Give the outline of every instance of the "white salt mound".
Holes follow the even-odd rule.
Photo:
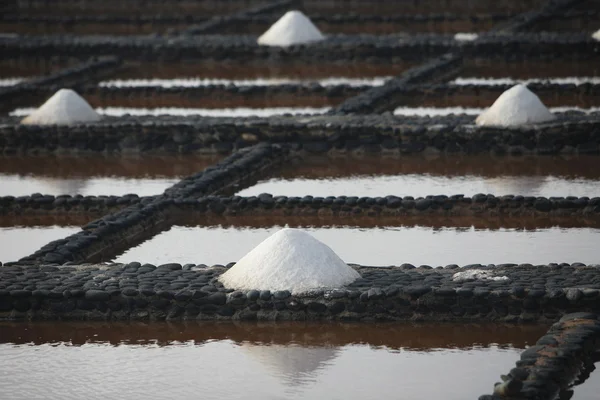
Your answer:
[[[323,40],[325,38],[315,25],[301,11],[289,11],[268,29],[264,34],[259,37],[257,41],[259,45],[276,46],[280,46],[284,47],[293,45],[309,43]]]
[[[265,240],[247,254],[218,279],[228,288],[247,290],[253,289],[262,290],[288,290],[295,294],[321,288],[334,288],[344,286],[359,278],[360,274],[341,260],[333,250],[304,231],[296,229],[285,228],[277,232]]]
[[[457,41],[474,41],[478,39],[478,34],[476,33],[457,33],[454,35],[454,39]]]
[[[495,276],[489,271],[478,269],[469,270],[458,272],[454,274],[452,280],[456,282],[461,282],[474,279],[475,280],[482,280],[505,281],[510,279],[506,276]]]
[[[87,102],[74,91],[70,89],[60,89],[49,99],[44,104],[21,121],[22,124],[43,125],[67,125],[79,123],[99,121],[101,117]]]
[[[595,32],[592,34],[592,38],[598,41],[600,41],[600,28],[599,30]]]
[[[476,121],[476,125],[489,125],[512,126],[535,123],[540,123],[550,121],[556,118],[545,106],[538,97],[525,86],[521,84],[518,84],[501,94],[491,107],[480,114]]]

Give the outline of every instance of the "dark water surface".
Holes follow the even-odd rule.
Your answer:
[[[491,324],[425,324],[421,325],[399,324],[326,324],[280,323],[276,324],[190,323],[181,324],[69,323],[0,323],[0,391],[6,399],[60,398],[65,399],[128,399],[132,398],[163,399],[171,398],[184,399],[357,399],[384,398],[420,399],[439,398],[462,400],[491,392],[499,376],[512,368],[521,351],[545,333],[547,326],[514,326]]]

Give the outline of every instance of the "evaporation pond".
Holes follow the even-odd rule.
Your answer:
[[[465,265],[479,263],[483,264],[520,263],[541,264],[567,262],[599,263],[597,247],[600,230],[591,228],[552,228],[535,230],[455,228],[433,228],[416,226],[412,227],[385,227],[363,228],[350,227],[304,228],[309,233],[329,246],[346,262],[370,266],[385,266],[409,263],[416,265],[444,266],[450,264]],[[213,265],[237,261],[268,237],[279,230],[280,226],[264,228],[236,227],[193,227],[175,226],[117,257],[114,261],[125,263],[136,261],[158,265],[175,262],[183,264],[189,263]]]
[[[432,158],[417,156],[398,157],[370,156],[326,157],[309,157],[287,165],[270,178],[259,181],[256,185],[238,192],[239,196],[255,196],[265,192],[278,196],[356,196],[383,197],[388,195],[405,196],[447,195],[462,194],[469,196],[479,193],[490,193],[498,196],[508,194],[530,196],[583,196],[594,197],[600,195],[600,169],[596,168],[595,157],[502,157],[494,158],[487,156],[443,156]]]
[[[38,250],[49,242],[64,238],[77,232],[81,228],[74,226],[15,226],[11,227],[0,227],[0,262],[16,261],[21,258],[28,256]]]
[[[182,177],[196,173],[217,162],[222,157],[216,156],[183,156],[161,157],[157,156],[129,157],[87,155],[83,157],[66,156],[62,157],[48,156],[17,157],[7,156],[0,157],[0,196],[21,196],[36,193],[51,195],[116,195],[135,194],[146,196],[162,194],[165,189],[179,181]]]
[[[174,323],[12,323],[0,322],[0,377],[0,391],[4,398],[15,400],[41,398],[82,399],[140,398],[149,399],[322,399],[357,400],[377,398],[388,399],[402,398],[463,400],[491,393],[496,382],[515,365],[521,352],[546,332],[547,326],[514,326],[487,324],[422,324],[367,324],[361,325],[286,323],[271,324],[239,323],[216,323],[188,321],[184,324]],[[579,400],[590,400],[596,398],[579,396]]]

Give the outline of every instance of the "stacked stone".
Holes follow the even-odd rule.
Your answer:
[[[522,353],[514,368],[506,375],[502,375],[503,382],[495,384],[494,394],[481,396],[479,400],[520,399],[551,400],[558,398],[570,398],[574,392],[568,388],[578,379],[582,382],[593,369],[597,357],[596,353],[600,347],[600,322],[597,314],[582,312],[563,316],[559,321],[552,326],[546,335],[539,339],[535,345],[530,347]]]
[[[260,141],[289,144],[292,151],[322,154],[363,152],[367,153],[416,154],[429,152],[455,154],[537,154],[541,155],[562,154],[600,154],[600,113],[585,114],[570,112],[557,114],[558,120],[542,126],[529,125],[511,128],[474,126],[474,116],[458,115],[439,117],[397,117],[390,115],[281,116],[266,118],[223,118],[195,117],[183,118],[175,116],[107,118],[93,124],[70,127],[57,127],[21,126],[16,118],[5,119],[6,124],[0,126],[0,153],[7,154],[34,152],[86,151],[116,153],[135,151],[157,151],[186,154],[196,152],[228,154],[232,151],[253,145]]]
[[[0,269],[0,317],[13,320],[24,319],[151,320],[201,320],[206,319],[263,320],[418,321],[472,321],[533,322],[549,323],[570,312],[586,310],[599,313],[600,280],[597,265],[573,264],[554,264],[534,266],[530,264],[469,265],[460,270],[485,270],[489,275],[506,276],[503,280],[483,279],[455,280],[458,265],[439,267],[404,264],[398,267],[380,268],[354,266],[362,277],[345,287],[332,290],[321,290],[295,295],[286,290],[270,291],[226,289],[218,280],[219,276],[234,264],[212,266],[174,263],[157,266],[133,262],[128,264],[55,266],[49,265],[6,265]]]
[[[238,196],[227,197],[209,196],[199,198],[195,197],[183,197],[175,204],[179,208],[199,212],[205,212],[223,215],[282,216],[334,216],[338,217],[365,216],[419,216],[428,215],[451,216],[508,216],[512,217],[527,216],[586,217],[594,218],[600,216],[600,197],[543,197],[512,195],[497,196],[481,193],[470,197],[462,195],[430,195],[423,197],[403,196],[368,197],[344,196],[313,197],[309,195],[302,197],[274,196],[266,192],[257,196],[244,197]]]

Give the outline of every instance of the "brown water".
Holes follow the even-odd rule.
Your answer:
[[[454,399],[476,398],[482,394],[491,392],[500,375],[509,371],[525,347],[532,344],[547,330],[548,326],[533,326],[430,324],[419,325],[401,324],[308,324],[288,323],[268,324],[190,323],[185,324],[51,323],[16,324],[0,323],[0,376],[0,392],[12,400],[38,398],[93,399],[164,398],[244,399],[251,398],[280,399],[333,399],[396,398],[401,387],[403,399],[447,398]]]
[[[478,263],[485,264],[518,263],[545,264],[555,262],[582,262],[590,264],[600,263],[597,246],[600,229],[586,228],[505,229],[487,230],[468,228],[432,228],[420,226],[379,226],[367,228],[358,228],[354,226],[335,226],[323,227],[301,226],[309,233],[329,246],[346,262],[372,266],[400,265],[407,262],[417,265],[443,266],[449,264],[464,265]],[[215,265],[237,261],[261,242],[285,226],[276,225],[263,228],[207,226],[186,227],[176,226],[129,250],[114,259],[124,263],[135,261],[157,265],[171,262]]]
[[[600,76],[600,63],[596,62],[583,62],[580,60],[565,57],[557,60],[538,60],[534,59],[526,60],[510,60],[489,58],[485,59],[469,58],[464,61],[464,67],[460,74],[462,76],[474,77],[497,78],[530,79],[544,77],[553,77],[557,78],[562,77],[585,76],[593,77]]]
[[[291,164],[287,164],[271,178],[260,181],[255,185],[239,192],[242,197],[267,193],[289,196],[369,196],[373,197],[392,195],[402,196],[451,195],[456,194],[473,195],[479,193],[491,193],[495,195],[515,194],[534,196],[600,196],[600,172],[595,166],[597,157],[501,157],[491,158],[487,156],[432,156],[385,157],[365,155],[361,156],[309,157]]]
[[[61,239],[77,232],[81,229],[75,226],[18,226],[0,227],[0,262],[16,261],[21,258],[29,255],[38,250],[43,246],[51,241]]]
[[[66,194],[99,195],[121,195],[133,193],[143,196],[160,194],[167,188],[177,182],[183,177],[198,172],[219,161],[223,157],[218,155],[170,156],[163,157],[150,155],[138,156],[109,156],[87,155],[82,157],[68,156],[34,156],[30,157],[6,156],[0,157],[0,196],[9,195],[29,195],[37,192],[54,195]]]

